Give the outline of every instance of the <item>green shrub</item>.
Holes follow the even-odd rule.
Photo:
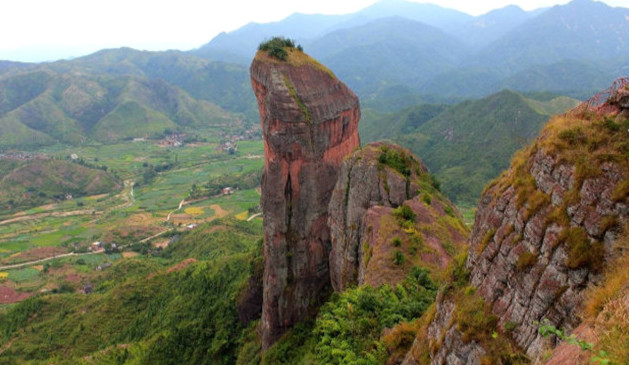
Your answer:
[[[315,359],[310,364],[331,365],[339,364],[358,365],[385,364],[388,356],[381,334],[384,328],[391,328],[401,322],[406,322],[421,316],[435,298],[437,286],[430,278],[427,269],[414,267],[404,281],[393,288],[387,285],[376,288],[366,286],[347,290],[333,297],[321,309],[311,336],[317,340],[313,350]]]
[[[572,146],[579,144],[583,144],[587,141],[587,137],[581,127],[576,127],[561,131],[558,136],[560,139],[565,141]]]
[[[432,200],[430,195],[428,194],[423,194],[422,199],[422,201],[426,203],[427,205],[431,205]]]
[[[404,204],[398,207],[399,208],[394,209],[393,214],[397,219],[403,221],[414,222],[416,215],[413,211],[408,205]]]
[[[403,175],[408,177],[411,173],[411,168],[414,160],[412,156],[407,155],[404,151],[399,151],[395,149],[392,149],[387,146],[381,146],[381,153],[378,158],[379,163],[386,165],[401,173]]]
[[[398,237],[394,237],[392,242],[395,247],[400,247],[402,243],[401,239]]]
[[[404,263],[405,259],[404,253],[398,250],[395,250],[393,254],[393,261],[395,265],[401,265]]]
[[[294,40],[288,38],[280,37],[273,37],[273,38],[264,42],[259,45],[258,49],[261,51],[265,51],[270,56],[278,59],[284,61],[287,59],[288,55],[287,49],[296,49],[300,51],[304,51],[301,45],[296,46]]]

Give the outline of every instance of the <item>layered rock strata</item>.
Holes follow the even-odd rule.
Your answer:
[[[629,172],[626,154],[627,138],[622,132],[627,124],[626,116],[621,115],[614,120],[613,116],[581,120],[570,116],[558,117],[551,121],[535,144],[515,157],[511,169],[488,187],[481,198],[472,234],[466,267],[470,275],[469,283],[488,306],[491,315],[496,318],[494,331],[507,338],[533,360],[538,359],[552,343],[539,334],[540,323],[547,322],[569,332],[580,323],[579,312],[585,290],[590,285],[599,282],[606,263],[616,255],[616,238],[628,219],[629,193]],[[455,298],[444,294],[437,304],[436,315],[428,328],[432,364],[478,364],[492,355],[483,342],[465,339],[462,332]],[[411,358],[406,364],[416,363]]]
[[[353,92],[324,67],[300,51],[289,48],[287,61],[279,61],[259,51],[250,67],[252,85],[258,102],[265,150],[265,162],[261,185],[265,235],[264,254],[263,303],[261,325],[263,350],[268,348],[275,340],[295,323],[313,314],[330,282],[328,263],[330,250],[330,234],[327,223],[328,217],[327,209],[343,158],[359,145],[358,122],[360,118],[359,101]]]

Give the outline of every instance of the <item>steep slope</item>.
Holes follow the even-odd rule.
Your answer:
[[[250,272],[261,260],[261,224],[223,219],[204,225],[193,231],[182,232],[158,258],[148,256],[116,260],[111,267],[98,272],[92,262],[85,259],[83,283],[70,282],[63,293],[43,293],[0,312],[0,343],[2,347],[2,362],[9,364],[83,364],[87,363],[110,364],[181,364],[234,364],[238,355],[239,341],[246,332],[246,326],[239,320],[237,306],[244,285]],[[54,267],[60,270],[68,269],[78,258],[57,262]],[[87,295],[79,291],[87,282],[93,286],[93,291]]]
[[[209,42],[198,49],[189,53],[215,60],[245,64],[253,57],[258,44],[274,36],[281,35],[296,39],[304,43],[307,49],[311,49],[310,42],[336,30],[360,27],[374,20],[389,17],[401,17],[442,29],[451,28],[469,21],[472,17],[456,10],[444,8],[433,4],[423,4],[401,0],[385,0],[376,3],[364,9],[351,14],[339,15],[307,14],[294,13],[281,21],[261,24],[251,23],[231,32],[219,34]],[[320,58],[322,54],[312,53],[315,57]]]
[[[272,34],[281,34],[298,39],[312,55],[321,60],[348,83],[366,103],[386,95],[387,90],[401,86],[409,89],[404,99],[417,100],[420,94],[425,101],[430,95],[435,102],[450,102],[472,97],[477,98],[508,88],[521,91],[548,91],[579,98],[584,98],[605,87],[608,79],[622,73],[612,64],[616,59],[626,57],[629,31],[625,17],[629,15],[627,8],[612,8],[603,3],[589,0],[577,0],[565,5],[525,12],[516,7],[507,7],[474,17],[430,4],[421,4],[397,0],[378,2],[368,8],[353,14],[341,16],[304,15],[297,14],[277,23],[249,25],[231,33],[218,36],[203,48],[218,47],[213,51],[241,55],[237,58],[246,61],[252,56],[254,46]],[[387,18],[398,19],[400,24],[384,27]],[[312,26],[315,20],[323,21],[321,27]],[[299,22],[303,22],[303,29],[294,29]]]
[[[321,303],[325,290],[329,285],[328,259],[330,243],[327,208],[344,156],[360,145],[358,130],[360,115],[358,98],[326,68],[299,50],[277,38],[266,44],[286,54],[285,61],[271,56],[260,50],[251,64],[251,82],[258,101],[265,148],[265,164],[261,185],[262,191],[261,204],[264,215],[265,245],[264,295],[261,324],[262,348],[266,349],[294,324],[310,317]]]
[[[461,250],[468,236],[468,232],[455,208],[438,190],[426,167],[408,151],[398,146],[380,143],[374,143],[365,146],[346,157],[328,207],[332,249],[330,253],[330,274],[333,287],[337,291],[342,291],[350,287],[368,285],[375,287],[385,284],[395,285],[402,281],[413,266],[429,269],[435,278],[444,271],[454,255]]]
[[[438,116],[451,106],[440,104],[426,104],[420,103],[404,109],[397,113],[384,113],[371,109],[364,109],[364,116],[360,125],[360,133],[364,141],[368,142],[386,139],[393,139],[400,135],[404,135],[415,132],[420,126]]]
[[[232,32],[219,34],[209,42],[191,53],[197,56],[215,60],[245,64],[255,55],[255,50],[260,43],[277,35],[283,35],[302,40],[315,38],[324,34],[329,30],[353,17],[352,15],[337,15],[305,14],[295,13],[280,21],[262,24],[250,23]]]
[[[629,161],[626,156],[629,146],[625,130],[629,127],[629,113],[620,109],[613,93],[607,103],[593,111],[571,113],[553,118],[542,131],[536,142],[516,155],[509,170],[487,187],[479,204],[466,264],[458,270],[455,282],[448,286],[440,296],[432,322],[407,359],[409,364],[422,357],[421,342],[429,349],[432,364],[485,362],[511,363],[522,357],[513,354],[520,349],[531,359],[537,359],[554,343],[544,339],[538,330],[541,322],[571,330],[580,323],[579,311],[582,307],[585,289],[601,282],[604,270],[619,255],[625,255],[626,244],[621,233],[628,220],[627,209],[629,202]],[[628,107],[625,95],[623,104]]]
[[[453,29],[451,33],[474,49],[478,49],[491,43],[499,39],[510,31],[535,16],[533,12],[526,12],[519,7],[514,5],[509,5],[504,8],[493,10],[485,14],[478,16],[462,25]]]

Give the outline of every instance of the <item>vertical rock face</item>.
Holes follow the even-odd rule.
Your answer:
[[[514,158],[511,169],[487,188],[480,201],[471,238],[466,267],[470,275],[470,283],[496,320],[494,330],[506,336],[532,359],[538,359],[551,343],[539,334],[539,324],[545,322],[570,331],[580,324],[579,313],[585,289],[599,282],[606,264],[617,255],[617,236],[628,220],[629,192],[629,163],[626,156],[626,127],[629,123],[624,115],[588,119],[567,115],[551,121],[534,144]],[[464,299],[446,295],[437,305],[437,313],[428,329],[428,334],[432,340],[431,356],[433,364],[478,363],[491,352],[478,341],[467,341],[452,318],[459,317],[455,303]]]
[[[330,281],[328,264],[330,248],[327,207],[338,175],[343,157],[359,146],[358,123],[360,116],[358,97],[327,69],[300,51],[289,50],[288,60],[282,61],[276,60],[261,52],[257,54],[250,68],[252,85],[258,102],[265,149],[265,163],[262,181],[262,204],[265,234],[264,251],[263,307],[261,320],[263,349],[267,348],[283,333],[295,323],[307,317],[319,304],[322,294]]]
[[[330,274],[333,287],[336,291],[342,291],[351,286],[367,284],[376,287],[383,284],[395,284],[404,278],[409,269],[409,265],[416,264],[427,267],[444,269],[449,262],[454,249],[463,246],[468,237],[468,231],[458,216],[454,213],[455,209],[435,188],[425,165],[409,151],[399,146],[377,142],[367,145],[349,155],[345,159],[328,208],[332,248],[330,256]],[[411,234],[405,232],[394,217],[393,210],[403,204],[409,207],[416,216]],[[391,257],[396,250],[407,256],[407,265],[393,265]],[[396,238],[400,240],[397,247],[391,242]],[[450,214],[449,221],[443,218],[449,215],[446,211]]]

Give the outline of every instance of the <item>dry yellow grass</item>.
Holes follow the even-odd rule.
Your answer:
[[[288,53],[288,57],[286,61],[281,61],[275,58],[268,55],[267,52],[258,51],[255,57],[259,60],[266,62],[275,63],[287,62],[291,64],[296,66],[313,65],[314,67],[323,71],[330,75],[332,78],[336,78],[333,72],[328,68],[316,60],[305,53],[296,49],[290,49],[286,48]]]
[[[617,241],[617,249],[621,250],[625,254],[616,260],[608,264],[607,269],[604,273],[604,280],[600,285],[593,287],[587,293],[583,311],[584,311],[584,319],[594,320],[601,312],[606,304],[618,297],[623,291],[629,287],[629,254],[629,226],[625,225],[623,233]]]
[[[240,220],[245,220],[249,217],[249,213],[246,211],[244,211],[234,216],[236,217],[236,218]]]
[[[194,216],[202,215],[204,212],[204,210],[202,208],[198,207],[189,207],[185,209],[184,212],[189,215]]]
[[[594,326],[596,335],[598,339],[598,348],[606,352],[612,364],[625,364],[629,363],[629,294],[625,288],[624,295],[607,303],[604,307]]]
[[[212,218],[222,218],[228,215],[229,213],[229,212],[225,210],[220,206],[216,204],[210,205],[210,207],[213,211],[214,209],[214,217]]]

